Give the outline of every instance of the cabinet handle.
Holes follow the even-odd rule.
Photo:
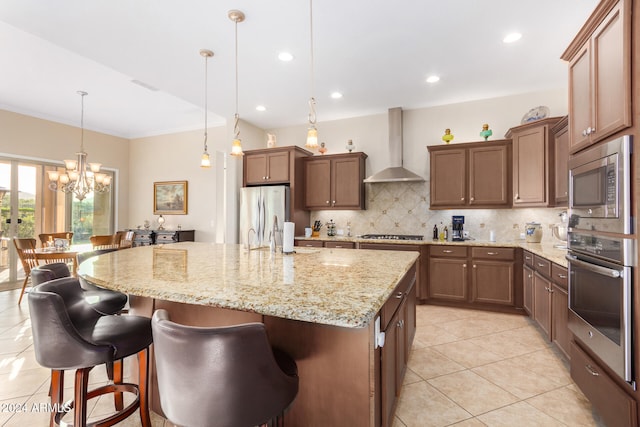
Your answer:
[[[587,130],[586,129],[582,131],[582,136],[587,136]]]
[[[474,201],[475,199],[476,198],[472,197],[471,196],[470,201]]]
[[[335,248],[343,248],[343,246],[341,245],[336,245]]]
[[[519,200],[519,195],[517,192],[514,197],[514,200]]]
[[[459,200],[463,201],[466,199],[463,197]]]
[[[403,292],[398,292],[395,296],[396,299],[402,299],[403,295],[404,295]]]
[[[325,200],[327,201],[324,203],[329,204],[329,200]]]
[[[442,253],[448,253],[446,254],[451,253],[454,251],[450,250],[443,250]]]
[[[487,255],[498,255],[498,253],[496,252],[487,252]]]
[[[532,275],[530,274],[528,274],[528,278],[532,278]]]
[[[335,206],[336,201],[334,199],[332,202],[332,206]]]
[[[397,324],[398,328],[403,328],[404,324],[404,320],[399,320]]]
[[[313,245],[311,244],[308,244],[304,246],[308,247],[313,247]]]
[[[542,263],[537,263],[537,266],[539,267],[543,267],[546,265]]]
[[[265,180],[268,178],[265,176],[263,176],[262,179]]]
[[[463,268],[467,268],[467,264],[466,263],[462,265]]]
[[[599,374],[590,364],[586,364],[588,365],[585,365],[585,369],[593,376],[599,376]]]
[[[475,265],[471,266],[475,269],[476,267],[477,269],[477,265],[473,264]]]
[[[526,261],[527,260],[531,260],[531,257],[529,256],[525,256]]]
[[[562,279],[566,279],[567,277],[566,275],[562,274],[558,274],[558,277]]]

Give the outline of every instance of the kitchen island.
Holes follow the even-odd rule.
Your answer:
[[[80,265],[79,274],[96,285],[130,294],[131,313],[149,316],[158,308],[167,309],[175,322],[199,326],[219,326],[255,321],[265,323],[271,343],[287,352],[297,361],[300,379],[299,393],[285,418],[288,425],[322,426],[330,425],[371,426],[386,425],[392,417],[396,389],[400,387],[415,326],[415,263],[418,255],[412,252],[303,248],[296,248],[297,254],[285,255],[262,249],[250,251],[238,245],[184,242],[165,246],[131,248],[91,258]],[[388,340],[383,349],[375,345],[375,323],[380,323],[382,332],[388,325],[394,332],[395,340]],[[162,415],[155,383],[155,373],[152,367],[151,408]],[[397,321],[398,328],[406,326],[401,337],[391,321],[401,315],[405,317]],[[390,350],[400,343],[402,348],[397,352]],[[384,391],[394,389],[393,397]]]

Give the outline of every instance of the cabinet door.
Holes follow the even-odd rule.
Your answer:
[[[513,145],[513,156],[514,160],[513,169],[513,177],[514,207],[519,206],[543,206],[547,204],[547,172],[546,167],[547,149],[546,126],[543,126],[529,129],[520,133],[514,134]]]
[[[339,158],[332,160],[331,189],[332,198],[331,203],[332,207],[341,208],[349,208],[360,209],[361,203],[363,197],[362,190],[362,180],[360,170],[360,158]]]
[[[544,332],[549,340],[551,339],[551,282],[536,272],[534,273],[533,282],[534,300],[533,307],[534,319]]]
[[[466,150],[462,149],[448,149],[444,151],[434,151],[430,153],[430,207],[441,207],[462,206],[467,205],[466,196]]]
[[[523,307],[526,312],[531,316],[533,315],[533,284],[534,272],[529,266],[525,264],[523,268]]]
[[[458,301],[467,301],[467,263],[466,259],[459,259],[431,258],[429,265],[429,297],[433,298]]]
[[[331,160],[319,158],[311,160],[305,162],[305,206],[309,209],[322,209],[331,207]]]
[[[586,131],[590,127],[592,122],[591,111],[592,99],[590,58],[591,52],[589,43],[588,41],[569,64],[569,108],[570,152],[575,152],[587,146],[590,142],[590,138]]]
[[[472,260],[472,302],[507,305],[514,306],[514,266],[513,262],[506,262],[479,260]]]
[[[555,206],[568,206],[568,167],[569,145],[569,135],[568,128],[565,127],[557,133],[555,134],[554,153],[554,163],[555,169],[554,184]]]
[[[396,344],[398,340],[398,336],[401,331],[399,327],[399,314],[400,310],[398,310],[391,320],[385,332],[385,343],[381,350],[381,370],[382,426],[392,426],[393,422],[393,411],[398,391],[396,384],[398,359],[397,356],[397,349]]]
[[[267,181],[270,183],[287,183],[290,181],[289,168],[289,151],[284,151],[280,152],[267,154]]]
[[[570,358],[569,354],[570,350],[571,334],[568,325],[568,292],[555,284],[551,286],[553,291],[552,296],[552,340],[560,350],[564,353],[567,358]]]
[[[265,183],[267,179],[267,154],[245,154],[244,165],[245,185],[261,185]]]
[[[614,133],[631,125],[631,112],[630,41],[629,32],[625,26],[622,6],[624,2],[620,1],[616,7],[610,12],[602,23],[596,30],[592,38],[593,87],[594,93],[592,99],[594,107],[593,120],[594,132],[591,137],[593,143],[597,142]]]
[[[509,151],[507,145],[499,146],[469,148],[469,205],[508,205],[510,201],[508,167],[510,159],[508,157]]]

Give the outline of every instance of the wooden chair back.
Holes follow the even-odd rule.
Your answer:
[[[90,241],[92,245],[93,250],[101,249],[105,249],[118,248],[119,246],[119,241],[117,242],[115,241],[116,235],[110,235],[94,235],[90,237]]]
[[[14,238],[13,241],[18,255],[21,261],[25,275],[25,277],[19,299],[19,304],[20,304],[26,288],[26,286],[30,278],[31,270],[39,264],[35,254],[36,244],[36,239],[32,238]]]
[[[73,232],[56,232],[54,233],[45,233],[39,234],[39,238],[41,242],[42,247],[46,247],[48,241],[50,240],[54,240],[57,238],[67,239],[70,245],[72,240],[73,234]]]
[[[120,231],[121,234],[117,241],[119,242],[119,248],[121,249],[130,248],[133,246],[133,242],[135,234],[135,232],[133,231]]]

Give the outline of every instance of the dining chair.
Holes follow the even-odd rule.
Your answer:
[[[46,247],[48,241],[52,241],[58,238],[68,240],[70,245],[71,243],[74,232],[56,232],[54,233],[43,233],[39,234],[39,238],[41,242],[42,247]]]
[[[115,235],[109,234],[111,235],[93,235],[89,238],[92,245],[92,249],[96,250],[97,249],[103,249],[118,248],[120,243],[115,241]]]
[[[13,241],[18,255],[22,264],[25,276],[18,302],[20,304],[24,294],[27,284],[30,279],[31,269],[38,265],[38,261],[35,254],[36,244],[36,240],[33,238],[14,238]]]
[[[119,248],[122,249],[129,248],[133,247],[133,241],[135,236],[135,232],[130,230],[128,231],[120,232],[118,233],[123,233],[123,234],[119,240]]]

